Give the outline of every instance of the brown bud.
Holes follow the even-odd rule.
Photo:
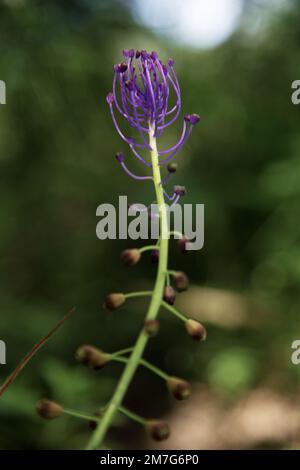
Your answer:
[[[204,341],[206,338],[206,330],[204,326],[200,323],[197,321],[190,319],[188,319],[185,323],[185,327],[188,334],[196,341]]]
[[[178,241],[178,247],[181,252],[181,253],[185,254],[189,252],[188,251],[186,245],[190,241],[184,234]]]
[[[169,377],[167,381],[167,385],[169,390],[172,394],[177,400],[183,400],[188,399],[191,393],[191,388],[190,384],[186,381],[182,379],[175,377]]]
[[[63,413],[63,407],[57,403],[53,401],[51,401],[47,399],[43,399],[39,401],[38,401],[36,405],[36,410],[39,416],[44,419],[53,419],[58,417],[62,415]]]
[[[169,163],[168,163],[167,167],[167,171],[170,173],[175,173],[177,170],[177,164],[175,163],[171,162]]]
[[[99,349],[89,345],[81,345],[76,352],[76,358],[80,363],[89,367],[96,370],[100,369],[106,365],[110,361],[110,356]]]
[[[152,250],[151,253],[151,260],[153,264],[157,264],[159,260],[159,250]]]
[[[189,285],[189,280],[187,276],[184,272],[180,271],[178,271],[173,274],[173,279],[175,288],[178,292],[182,292],[187,290]]]
[[[175,292],[173,288],[174,287],[168,286],[166,287],[165,287],[163,299],[170,305],[173,305],[175,301]]]
[[[167,422],[162,420],[148,420],[146,424],[146,430],[148,434],[149,434],[151,438],[157,441],[161,441],[166,439],[170,436],[170,431],[169,426]]]
[[[159,329],[159,324],[158,320],[154,319],[146,319],[144,325],[144,330],[147,335],[151,337],[156,335],[158,333]]]
[[[121,306],[125,301],[126,300],[124,294],[122,293],[112,293],[108,295],[107,295],[104,302],[104,308],[111,311],[115,310]]]
[[[136,265],[139,261],[141,257],[140,251],[137,249],[125,249],[121,254],[121,260],[125,266],[132,267],[130,266]]]

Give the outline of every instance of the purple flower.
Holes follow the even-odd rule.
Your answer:
[[[156,52],[135,51],[132,49],[123,51],[123,62],[115,65],[112,92],[108,93],[106,100],[110,108],[111,115],[115,126],[122,139],[127,143],[134,154],[144,165],[151,167],[150,163],[141,156],[137,149],[151,149],[149,142],[149,132],[153,133],[156,138],[160,137],[165,129],[175,122],[179,116],[181,108],[181,96],[179,84],[175,72],[173,59],[169,59],[166,65],[162,63]],[[168,163],[180,149],[191,133],[193,126],[199,122],[200,118],[197,114],[190,114],[184,117],[181,135],[177,143],[169,148],[158,152],[160,158],[160,166]],[[136,132],[138,139],[125,135],[120,128],[115,115],[115,108],[128,123]],[[175,97],[175,103],[170,105],[171,97]],[[125,168],[124,159],[119,163]]]

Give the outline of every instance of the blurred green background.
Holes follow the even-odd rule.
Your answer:
[[[300,338],[300,247],[299,243],[300,161],[300,107],[291,103],[291,83],[300,77],[300,1],[290,1],[287,8],[260,7],[258,2],[244,2],[238,25],[233,35],[217,46],[206,49],[181,44],[137,21],[131,1],[1,1],[0,5],[0,79],[7,83],[7,105],[0,105],[0,181],[1,244],[0,337],[7,344],[7,365],[0,367],[1,383],[32,346],[74,305],[76,314],[53,337],[0,399],[0,445],[2,449],[73,449],[84,447],[90,433],[87,423],[68,418],[45,423],[36,416],[33,406],[40,397],[52,398],[69,407],[93,412],[110,398],[122,369],[117,364],[95,373],[83,368],[74,360],[74,352],[81,343],[90,343],[110,351],[132,345],[142,324],[147,303],[138,300],[111,314],[102,309],[103,296],[112,291],[127,291],[151,287],[156,271],[146,253],[139,265],[129,271],[120,264],[119,253],[128,246],[143,245],[129,241],[101,241],[96,238],[96,207],[103,202],[117,203],[119,194],[127,194],[130,201],[152,201],[151,186],[130,181],[115,162],[115,151],[130,152],[115,133],[104,97],[111,88],[113,64],[120,61],[122,48],[156,49],[164,60],[173,56],[183,95],[183,113],[198,112],[203,119],[178,157],[177,183],[187,186],[186,203],[205,203],[205,245],[202,251],[179,255],[175,242],[171,243],[171,266],[188,272],[193,288],[178,299],[181,310],[205,323],[209,334],[206,343],[195,345],[178,322],[162,311],[160,336],[150,342],[146,354],[156,365],[194,382],[194,396],[189,404],[176,404],[169,397],[163,383],[144,370],[138,372],[125,399],[128,406],[147,417],[169,416],[175,435],[163,448],[292,448],[300,446],[299,366],[291,365],[291,342]],[[145,439],[139,427],[118,416],[106,442],[112,448],[156,447]],[[169,131],[168,141],[175,141],[180,129],[180,122]],[[139,172],[139,163],[132,157],[131,170]]]

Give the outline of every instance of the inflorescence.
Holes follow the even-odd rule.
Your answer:
[[[168,391],[178,400],[188,399],[191,392],[191,384],[180,378],[171,376],[143,358],[143,353],[149,339],[159,333],[159,322],[157,318],[160,309],[164,308],[183,322],[186,331],[195,341],[203,341],[206,337],[206,331],[203,325],[194,319],[189,319],[175,308],[176,292],[180,293],[188,289],[189,281],[187,275],[181,271],[168,269],[168,240],[170,235],[178,236],[178,249],[183,253],[187,252],[186,245],[189,240],[184,234],[170,231],[166,224],[166,199],[172,207],[186,193],[185,186],[175,185],[171,197],[163,187],[176,172],[177,164],[171,161],[187,140],[200,118],[197,114],[189,114],[184,117],[181,135],[177,143],[164,150],[157,149],[157,140],[179,117],[181,109],[181,96],[179,84],[174,68],[174,62],[171,58],[164,65],[155,52],[123,50],[123,62],[115,65],[112,89],[106,98],[115,127],[122,139],[126,142],[137,159],[146,167],[152,170],[152,175],[136,175],[126,166],[124,153],[120,152],[116,153],[116,159],[128,175],[135,180],[152,180],[154,184],[157,204],[159,205],[160,237],[156,245],[145,246],[141,248],[127,249],[121,253],[121,261],[128,267],[136,265],[140,260],[144,252],[150,251],[152,262],[158,265],[156,281],[152,291],[133,292],[129,293],[118,292],[107,295],[104,301],[105,310],[112,311],[119,309],[124,303],[133,298],[142,297],[150,297],[149,307],[140,333],[134,346],[111,353],[105,352],[98,348],[90,345],[82,345],[77,350],[76,357],[79,362],[95,370],[99,370],[113,361],[123,364],[124,370],[115,392],[107,405],[92,415],[67,409],[58,403],[42,399],[37,405],[37,411],[40,416],[47,419],[56,418],[64,414],[88,420],[94,432],[87,449],[94,449],[100,447],[116,411],[143,425],[150,436],[157,440],[166,439],[170,433],[168,424],[162,420],[151,419],[147,420],[123,406],[124,397],[137,367],[141,365],[165,381]],[[115,110],[119,113],[136,133],[137,137],[127,136],[121,129],[117,121]],[[167,174],[163,179],[160,171],[162,166],[166,166]],[[150,151],[151,159],[147,159],[143,151]]]
[[[181,109],[181,95],[179,83],[175,72],[173,59],[169,59],[166,65],[160,60],[157,52],[123,50],[123,62],[115,65],[112,91],[108,93],[106,98],[115,127],[120,136],[129,146],[131,150],[141,163],[147,167],[152,168],[152,164],[141,152],[145,150],[153,151],[149,140],[149,131],[153,128],[153,138],[158,139],[164,131],[178,119]],[[158,151],[159,161],[160,166],[167,166],[167,177],[161,181],[162,185],[168,182],[171,175],[175,173],[177,168],[176,164],[170,162],[187,140],[191,133],[193,128],[200,121],[200,116],[196,114],[189,114],[184,116],[182,131],[178,142],[169,148]],[[137,137],[128,136],[120,129],[115,113],[115,109],[126,120],[131,128],[135,130]],[[152,179],[152,176],[137,176],[129,170],[125,162],[125,157],[122,152],[118,152],[115,157],[127,174],[132,178],[138,180]],[[174,206],[185,193],[185,187],[175,185],[172,196],[165,195]],[[175,103],[170,105],[170,101],[175,97]]]

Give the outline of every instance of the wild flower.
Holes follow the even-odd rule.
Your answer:
[[[188,239],[184,234],[171,233],[168,226],[166,200],[172,207],[186,194],[185,186],[174,185],[172,196],[163,188],[177,171],[177,165],[171,161],[187,140],[200,118],[197,114],[188,114],[183,119],[182,130],[177,142],[169,148],[159,149],[157,143],[162,134],[179,118],[181,109],[181,95],[179,83],[175,72],[173,59],[169,59],[164,65],[156,52],[123,50],[123,61],[115,65],[112,87],[106,98],[114,125],[119,135],[128,145],[134,156],[143,164],[148,174],[137,175],[127,166],[123,152],[117,152],[116,159],[127,174],[135,180],[146,180],[153,181],[159,213],[160,236],[156,244],[133,249],[126,249],[121,254],[121,260],[127,267],[135,266],[140,260],[144,252],[150,251],[152,262],[158,266],[153,290],[127,293],[121,292],[108,294],[105,299],[104,306],[107,310],[115,310],[131,299],[141,297],[149,297],[150,301],[143,326],[133,346],[119,351],[109,353],[85,344],[79,348],[76,356],[80,362],[94,369],[99,369],[114,361],[124,365],[124,369],[114,393],[106,406],[98,410],[98,414],[91,416],[84,413],[66,409],[56,403],[44,401],[38,405],[38,413],[45,418],[52,418],[63,413],[89,420],[94,430],[87,448],[92,449],[100,448],[117,411],[142,425],[151,437],[158,440],[166,439],[170,433],[168,424],[164,421],[155,419],[147,420],[123,406],[123,402],[128,388],[138,367],[144,367],[164,381],[168,390],[178,400],[187,399],[191,392],[190,383],[180,378],[171,376],[143,358],[144,351],[150,338],[159,333],[158,313],[164,308],[183,322],[186,331],[193,339],[200,341],[206,339],[205,327],[193,319],[189,319],[175,308],[176,292],[180,293],[188,288],[189,281],[187,275],[181,271],[170,270],[168,266],[168,248],[170,235],[179,235],[178,246],[180,251],[185,253]],[[135,136],[127,135],[122,130],[119,123],[119,116],[126,121]],[[164,166],[167,172],[164,177],[160,174]],[[171,96],[175,97],[175,102],[171,104]],[[145,153],[150,153],[150,159]]]

